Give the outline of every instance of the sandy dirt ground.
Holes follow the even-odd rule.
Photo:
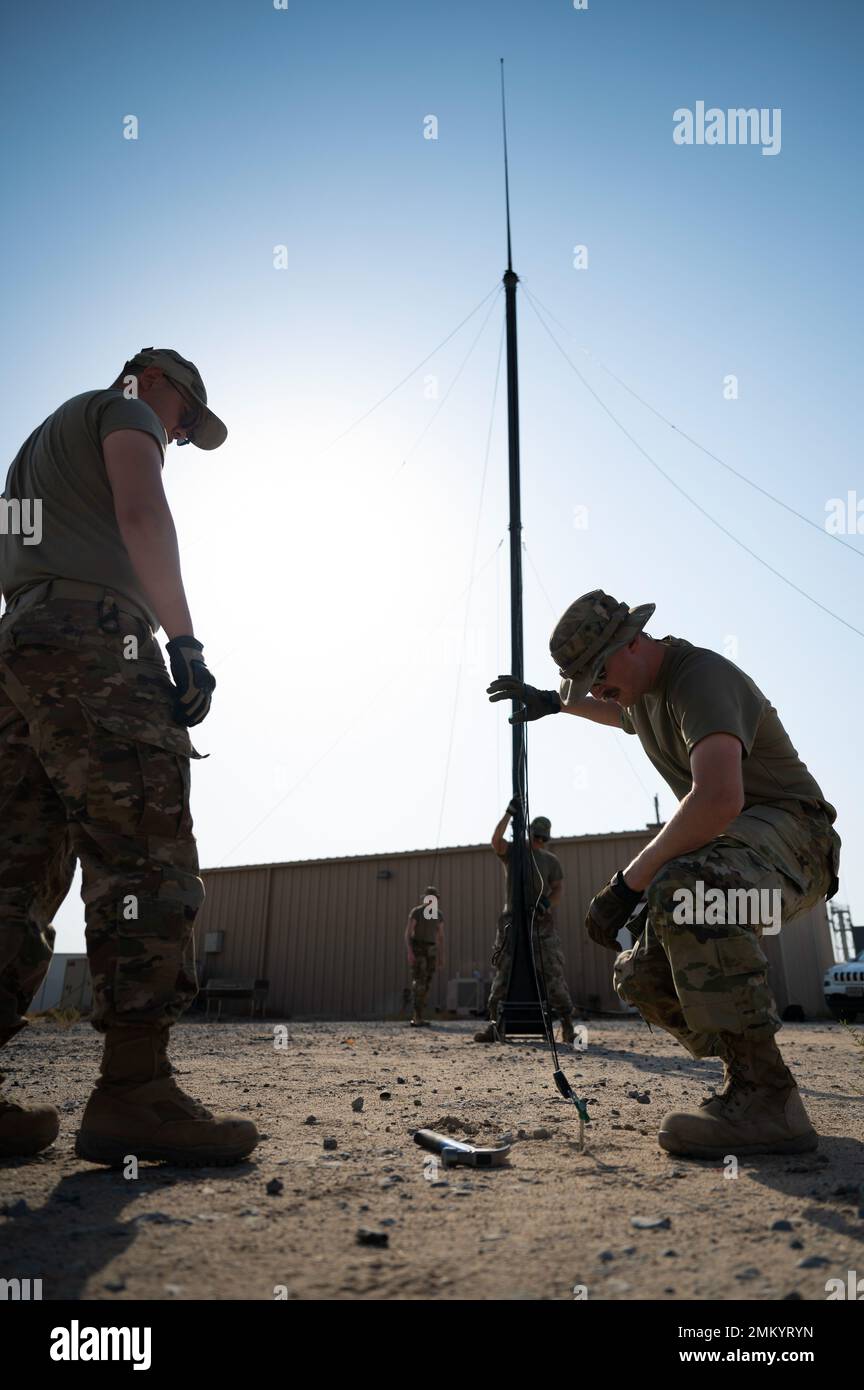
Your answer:
[[[45,1299],[366,1300],[571,1300],[582,1285],[589,1300],[826,1300],[826,1280],[864,1269],[864,1060],[849,1031],[836,1024],[786,1025],[779,1039],[822,1140],[818,1153],[795,1158],[765,1157],[742,1161],[736,1178],[721,1163],[673,1159],[659,1149],[655,1136],[664,1111],[695,1103],[720,1081],[719,1061],[696,1062],[638,1020],[587,1020],[587,1050],[561,1053],[566,1074],[591,1105],[587,1150],[579,1153],[577,1113],[554,1091],[548,1054],[538,1043],[473,1044],[474,1022],[445,1021],[419,1031],[398,1023],[286,1023],[284,1048],[274,1047],[274,1022],[185,1023],[174,1030],[172,1052],[181,1085],[211,1107],[252,1117],[265,1138],[250,1161],[234,1169],[182,1170],[144,1164],[134,1181],[77,1160],[73,1150],[75,1129],[97,1068],[100,1041],[88,1024],[36,1023],[2,1053],[10,1096],[55,1104],[62,1113],[61,1137],[45,1155],[0,1166],[0,1277],[42,1278]],[[490,1143],[508,1131],[515,1138],[509,1166],[488,1172],[463,1167],[436,1172],[410,1136],[416,1128],[443,1126],[459,1137]],[[373,1231],[386,1245],[358,1244],[360,1231]]]

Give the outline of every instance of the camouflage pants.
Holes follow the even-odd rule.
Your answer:
[[[759,1037],[772,1036],[781,1025],[768,980],[768,963],[759,940],[766,926],[771,931],[817,903],[829,891],[839,857],[839,838],[821,813],[800,817],[771,808],[753,807],[734,820],[723,836],[666,864],[649,887],[641,934],[633,947],[616,958],[613,984],[622,1000],[635,1005],[649,1024],[656,1024],[675,1036],[695,1058],[722,1054],[718,1034],[727,1032]],[[783,906],[777,922],[760,912],[753,889],[760,891],[763,905],[778,902]],[[721,890],[726,922],[710,910],[711,890]],[[696,906],[692,922],[682,921],[685,893]],[[704,907],[699,913],[700,883]]]
[[[573,1007],[565,977],[564,956],[552,916],[541,917],[537,915],[534,924],[534,948],[541,985],[545,981],[549,1006],[562,1014],[571,1014]],[[490,1019],[495,1020],[499,1003],[506,997],[512,963],[512,951],[510,943],[512,920],[510,913],[505,912],[499,917],[492,957],[494,974],[487,1006]]]
[[[51,919],[68,892],[77,859],[82,866],[87,948],[94,993],[93,1025],[101,1031],[118,1022],[172,1022],[193,1000],[197,987],[192,960],[192,925],[203,896],[189,806],[190,735],[172,717],[173,689],[158,646],[144,620],[87,600],[51,598],[7,611],[0,623],[0,1045],[26,1024],[23,1017],[49,966],[54,938]]]
[[[415,941],[411,942],[414,956],[414,963],[412,970],[413,1005],[415,1016],[421,1016],[426,1004],[429,991],[433,983],[437,967],[437,948],[435,944]]]

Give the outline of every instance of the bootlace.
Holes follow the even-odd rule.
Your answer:
[[[209,1119],[213,1117],[207,1108],[193,1097],[188,1095],[177,1083],[173,1076],[169,1079],[177,1100],[197,1118],[202,1119]]]
[[[735,1108],[746,1096],[751,1091],[756,1089],[740,1062],[734,1057],[724,1057],[727,1074],[726,1079],[720,1091],[713,1091],[700,1102],[700,1106],[704,1107],[715,1101],[720,1101],[724,1108]]]

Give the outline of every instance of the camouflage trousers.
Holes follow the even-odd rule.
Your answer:
[[[549,1006],[562,1014],[571,1014],[573,1007],[565,976],[565,964],[562,948],[551,914],[544,917],[538,914],[534,921],[534,951],[541,988],[544,980]],[[495,1020],[499,1003],[506,997],[512,963],[512,949],[511,945],[512,917],[508,911],[499,918],[491,961],[494,972],[487,1008],[490,1019]]]
[[[15,606],[0,620],[0,1045],[25,1025],[24,1015],[47,970],[54,942],[52,918],[69,891],[77,859],[82,867],[87,949],[94,993],[93,1025],[101,1032],[116,1023],[173,1022],[197,993],[193,959],[192,924],[204,896],[189,808],[189,759],[196,756],[187,731],[172,719],[173,689],[159,648],[145,621],[106,603],[51,598]]]
[[[411,947],[414,958],[412,974],[413,1005],[415,1016],[421,1016],[426,1004],[429,991],[433,983],[437,967],[437,947],[435,943],[428,943],[414,940]]]
[[[753,807],[734,820],[723,835],[665,865],[649,887],[641,932],[633,947],[617,957],[612,978],[621,999],[636,1006],[648,1024],[656,1024],[675,1036],[695,1058],[722,1055],[719,1033],[727,1032],[759,1038],[773,1035],[781,1025],[768,977],[768,962],[759,941],[765,931],[772,933],[835,890],[840,841],[826,817],[819,811],[799,816],[770,807]]]

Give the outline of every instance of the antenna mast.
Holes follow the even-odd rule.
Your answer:
[[[545,1032],[533,965],[530,936],[531,922],[529,902],[533,901],[531,869],[524,812],[527,792],[527,756],[525,723],[517,722],[512,725],[512,786],[517,809],[513,819],[513,847],[511,851],[510,875],[512,922],[512,965],[506,1000],[500,1006],[499,1031],[536,1034]],[[518,277],[512,268],[512,245],[510,219],[509,176],[504,78],[504,58],[500,62],[507,235],[507,268],[503,276],[505,294],[508,403],[509,500],[511,631],[511,674],[520,681],[524,679],[520,458],[516,296]]]

